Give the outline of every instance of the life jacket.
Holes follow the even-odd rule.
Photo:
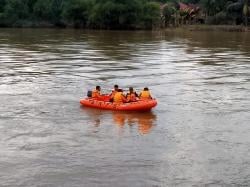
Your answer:
[[[98,90],[93,90],[92,93],[92,97],[95,98],[99,98],[100,96],[100,91]]]
[[[116,93],[115,94],[113,100],[113,102],[120,103],[122,103],[126,101],[126,100],[122,92],[118,92]]]
[[[128,93],[127,96],[127,100],[128,102],[132,102],[136,101],[136,93],[134,92],[132,93]]]
[[[149,91],[145,91],[143,90],[140,94],[140,99],[151,99],[151,96]]]
[[[116,90],[112,90],[112,94],[111,92],[110,97],[112,100],[117,92]]]

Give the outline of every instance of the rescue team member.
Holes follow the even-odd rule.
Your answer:
[[[119,87],[118,85],[114,85],[114,89],[113,89],[111,94],[110,95],[110,102],[113,102],[114,96],[118,91]]]
[[[126,96],[127,102],[133,102],[137,101],[138,94],[133,90],[133,87],[129,87],[129,94],[128,92]]]
[[[118,90],[115,94],[113,100],[113,102],[118,103],[123,103],[127,101],[126,97],[123,95],[123,90],[122,89],[118,89]]]
[[[149,87],[145,87],[143,90],[143,92],[142,90],[139,96],[139,98],[143,100],[152,99],[152,97],[148,88]]]
[[[101,87],[100,86],[96,86],[96,89],[92,91],[92,98],[101,98]]]

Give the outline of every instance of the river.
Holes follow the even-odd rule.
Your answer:
[[[0,159],[0,186],[6,187],[23,186],[55,187],[62,186],[68,187],[95,186],[250,186],[250,33],[170,31],[99,31],[40,29],[0,29]],[[80,107],[79,100],[86,96],[87,91],[99,84],[107,93],[116,84],[125,89],[132,85],[138,92],[147,85],[158,102],[158,106],[150,112],[142,113],[134,112],[130,113],[105,111]]]

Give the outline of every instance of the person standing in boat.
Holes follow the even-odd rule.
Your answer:
[[[127,102],[127,99],[126,98],[123,94],[123,90],[122,89],[118,89],[118,90],[115,94],[113,100],[114,103],[123,103]]]
[[[144,91],[141,91],[140,95],[139,93],[139,97],[141,100],[145,100],[152,99],[151,93],[150,92],[148,88],[149,87],[146,87],[142,90]]]
[[[115,94],[118,92],[119,86],[118,85],[114,85],[114,89],[113,89],[111,94],[110,95],[110,102],[113,102]]]
[[[129,91],[126,96],[127,102],[133,102],[137,101],[138,94],[134,91],[133,87],[129,87]]]

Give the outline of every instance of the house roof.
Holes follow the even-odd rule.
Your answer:
[[[196,12],[200,10],[200,7],[197,5],[193,4],[189,4],[179,3],[180,9],[180,10],[184,11],[189,12],[189,14]]]

